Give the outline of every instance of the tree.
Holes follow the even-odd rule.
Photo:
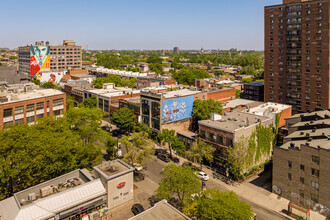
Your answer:
[[[153,56],[149,56],[147,59],[147,63],[153,63],[156,64],[154,63],[162,64],[163,59],[156,55],[151,55]]]
[[[113,113],[112,120],[113,123],[119,128],[126,131],[130,132],[135,124],[135,120],[136,116],[134,114],[133,110],[131,110],[127,108],[120,108],[117,112]]]
[[[168,144],[169,149],[170,153],[170,157],[172,158],[172,144],[175,140],[175,130],[163,129],[161,133],[160,131],[157,136],[158,138],[161,142],[162,143],[164,142]]]
[[[66,108],[67,110],[71,108],[74,108],[76,105],[76,101],[74,97],[69,95],[67,95],[66,98]]]
[[[242,80],[242,83],[249,83],[253,82],[253,79],[251,78],[242,78],[241,82]]]
[[[193,85],[194,83],[194,79],[198,79],[209,78],[211,77],[209,73],[207,71],[199,69],[190,68],[188,69],[181,69],[180,71],[173,73],[172,77],[180,84],[189,85]]]
[[[106,142],[106,150],[109,157],[109,160],[114,160],[116,156],[115,155],[116,147],[117,143],[117,139],[116,141],[112,136],[109,136]]]
[[[24,123],[14,126],[9,129],[0,130],[0,200],[10,196],[14,193],[69,172],[78,168],[90,168],[101,162],[102,156],[100,148],[105,139],[101,127],[100,129],[101,113],[101,109],[72,108],[61,118],[47,117],[39,119],[37,124],[30,126]]]
[[[42,84],[42,87],[45,88],[55,88],[55,85],[53,83],[49,82],[46,82]]]
[[[235,98],[242,98],[243,96],[242,92],[240,90],[236,89],[235,90]]]
[[[152,131],[150,127],[146,124],[142,122],[139,122],[141,123],[136,123],[138,124],[134,125],[133,129],[133,132],[138,133],[142,132],[148,137],[150,137],[152,133]]]
[[[187,150],[186,152],[186,156],[195,163],[198,162],[200,165],[202,170],[202,165],[203,159],[204,159],[210,162],[213,160],[213,155],[212,155],[214,151],[214,147],[210,146],[212,145],[207,144],[202,140],[199,137],[194,143],[188,152]]]
[[[178,199],[182,207],[188,206],[192,194],[196,194],[200,192],[201,185],[201,181],[196,177],[195,172],[191,167],[187,166],[178,166],[174,164],[169,165],[165,166],[163,171],[161,172],[162,178],[159,184],[158,188],[155,192],[156,197],[161,199],[165,199],[169,201],[174,201],[172,200]]]
[[[228,148],[227,151],[227,155],[228,163],[230,171],[235,177],[236,179],[240,177],[242,173],[247,167],[250,163],[250,160],[248,159],[249,155],[249,140],[243,136],[242,136],[235,142],[233,146]]]
[[[193,105],[193,117],[194,117],[196,121],[210,119],[211,115],[211,111],[212,112],[219,114],[222,114],[222,106],[221,102],[216,101],[212,99],[207,100],[195,99]]]
[[[83,100],[83,102],[79,105],[82,106],[86,108],[96,108],[97,106],[97,98],[96,96],[93,96],[89,97]]]
[[[128,163],[132,164],[135,163],[139,163],[143,166],[147,160],[148,161],[152,160],[152,156],[154,155],[155,149],[155,144],[149,139],[148,139],[146,135],[142,133],[134,133],[130,136],[126,136],[122,137],[119,141],[125,148],[127,152],[124,157],[123,160]]]
[[[251,205],[245,202],[241,201],[237,195],[233,191],[221,192],[217,189],[208,189],[198,198],[196,209],[197,219],[205,220],[218,219],[226,220],[235,219],[240,219],[244,220],[246,219],[250,219],[254,216],[253,211]]]

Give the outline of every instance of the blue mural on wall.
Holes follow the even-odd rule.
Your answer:
[[[166,124],[172,122],[178,121],[184,119],[192,117],[193,105],[193,96],[188,96],[190,97],[186,97],[180,98],[167,100],[162,102],[162,124]]]

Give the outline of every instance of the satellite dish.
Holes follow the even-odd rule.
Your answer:
[[[282,191],[281,192],[281,188],[275,185],[274,184],[272,188],[273,190],[276,194],[280,195]]]

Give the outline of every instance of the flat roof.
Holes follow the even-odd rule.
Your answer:
[[[6,96],[9,99],[7,100],[9,101],[0,103],[0,105],[22,101],[35,99],[40,98],[42,98],[57,95],[64,95],[65,93],[60,91],[56,89],[39,89],[30,92],[22,93],[7,93]]]
[[[330,125],[330,119],[320,119],[322,120],[312,121],[307,121],[299,122],[289,127],[294,127],[309,126],[316,125],[325,124]]]
[[[258,115],[265,115],[266,112],[279,113],[280,113],[286,109],[290,108],[292,106],[288,105],[276,103],[268,102],[267,103],[259,105],[255,107],[249,109],[248,111],[251,113]]]
[[[294,147],[298,149],[301,149],[301,145],[310,146],[310,147],[318,149],[319,148],[327,150],[330,150],[330,139],[329,141],[326,137],[325,139],[314,139],[309,141],[307,140],[303,140],[289,141],[284,144],[278,147],[281,149],[289,149],[291,146],[292,143]]]
[[[259,81],[257,82],[245,83],[244,86],[246,85],[250,86],[248,85],[255,86],[264,86],[264,81]]]
[[[138,97],[123,98],[123,100],[125,100],[130,103],[133,103],[138,104],[142,101],[141,100],[140,96],[136,96]]]
[[[235,99],[228,101],[226,101],[223,105],[223,109],[229,108],[233,108],[233,109],[237,107],[242,105],[245,106],[249,105],[253,103],[258,103],[259,105],[263,103],[264,102],[260,102],[252,100],[237,98],[239,99]]]
[[[323,118],[325,118],[326,114],[328,116],[330,116],[330,111],[328,110],[318,110],[320,111],[316,111],[304,113],[300,113],[293,115],[287,119],[294,118],[299,118],[300,116],[304,116],[304,117],[317,115]]]
[[[121,175],[129,172],[133,172],[134,168],[133,168],[129,165],[123,161],[119,159],[111,161],[109,161],[107,162],[94,167],[92,168],[100,174],[107,179],[111,179]]]
[[[202,91],[187,89],[178,89],[180,90],[168,91],[163,93],[163,95],[166,99],[170,98],[181,97],[194,95],[202,92]]]
[[[154,219],[161,220],[189,220],[191,219],[172,206],[165,200],[162,200],[154,205],[154,206],[139,214],[129,219],[130,220],[156,220]]]
[[[311,137],[311,138],[319,136],[324,136],[326,139],[330,133],[330,128],[317,128],[319,129],[301,130],[296,131],[285,137],[285,139],[299,138],[306,137]]]
[[[202,126],[211,127],[220,130],[224,130],[228,132],[234,133],[236,130],[243,129],[250,126],[258,124],[260,121],[271,120],[271,118],[269,117],[261,116],[250,113],[235,111],[227,114],[228,115],[221,116],[221,119],[217,120],[203,120],[198,122],[199,125],[204,125]]]
[[[178,131],[177,134],[184,136],[189,138],[194,139],[199,135],[191,131]]]

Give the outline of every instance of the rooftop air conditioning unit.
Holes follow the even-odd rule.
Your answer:
[[[36,200],[36,193],[32,193],[28,194],[28,201],[32,201]]]

